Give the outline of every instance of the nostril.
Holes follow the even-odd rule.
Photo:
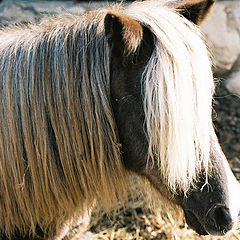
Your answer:
[[[209,219],[215,226],[215,227],[224,232],[229,230],[232,228],[233,224],[233,220],[231,216],[230,212],[228,208],[224,206],[215,205],[211,210],[209,213]]]

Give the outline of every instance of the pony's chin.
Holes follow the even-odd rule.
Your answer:
[[[206,230],[205,228],[200,222],[196,216],[192,211],[185,210],[184,212],[186,221],[189,226],[190,227],[198,233],[198,234],[203,235],[207,235],[209,234]]]
[[[222,230],[217,231],[213,229],[209,226],[204,225],[200,222],[198,218],[192,211],[187,210],[185,211],[184,212],[186,221],[189,226],[190,227],[194,230],[199,234],[202,235],[206,235],[221,236],[225,235],[228,231],[220,231]]]

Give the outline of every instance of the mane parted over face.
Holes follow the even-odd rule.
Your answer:
[[[146,8],[137,3],[125,11],[126,14],[150,29],[154,35],[155,47],[142,75],[142,91],[146,121],[147,136],[149,141],[148,160],[148,166],[151,166],[156,160],[165,182],[173,192],[180,190],[187,191],[192,184],[193,186],[200,171],[208,171],[209,164],[210,134],[212,130],[211,112],[212,98],[214,86],[209,55],[202,36],[196,26],[157,1],[145,2]]]

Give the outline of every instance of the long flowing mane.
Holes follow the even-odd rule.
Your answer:
[[[200,170],[204,169],[208,172],[209,163],[210,133],[212,131],[211,110],[212,95],[214,87],[210,61],[208,53],[203,39],[198,28],[169,8],[166,3],[164,4],[159,1],[146,1],[143,5],[141,2],[131,6],[126,12],[130,16],[151,29],[155,36],[155,49],[146,67],[142,77],[142,90],[146,120],[147,135],[149,140],[149,163],[153,163],[157,161],[161,173],[167,184],[172,191],[181,190],[186,191],[193,185]]]
[[[36,222],[43,222],[42,229],[47,226],[55,219],[59,219],[59,225],[64,220],[72,216],[76,212],[83,212],[83,207],[90,208],[97,196],[106,207],[119,199],[126,186],[120,155],[120,147],[116,133],[116,128],[110,104],[110,65],[109,48],[103,30],[103,21],[104,13],[88,13],[80,17],[67,16],[44,20],[40,25],[32,25],[12,27],[0,31],[0,93],[1,97],[0,112],[0,150],[0,186],[1,190],[0,221],[1,231],[10,232],[13,228],[12,223],[20,229],[24,229],[30,218],[33,232]],[[10,199],[9,193],[14,194],[14,199]]]

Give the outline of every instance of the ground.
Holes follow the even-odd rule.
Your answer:
[[[236,177],[240,180],[240,97],[232,94],[224,87],[224,81],[217,83],[216,94],[214,104],[215,113],[213,114],[214,122],[216,130],[219,140],[224,152],[226,155],[229,161],[233,171]]]

